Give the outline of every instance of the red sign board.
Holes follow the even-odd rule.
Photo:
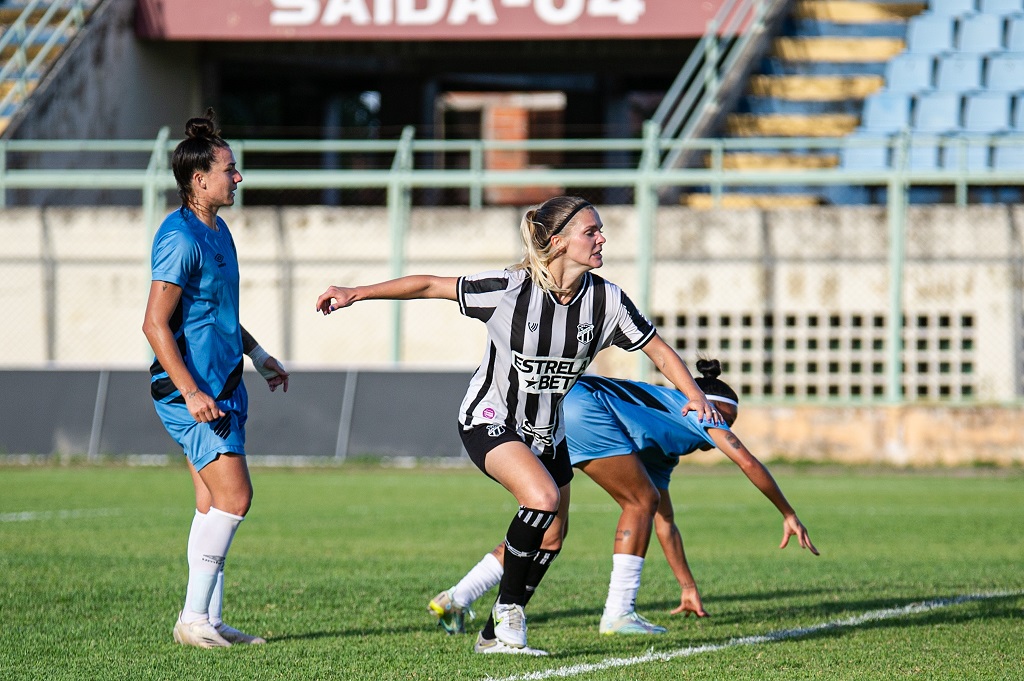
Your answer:
[[[700,36],[723,0],[215,0],[138,0],[137,27],[140,37],[169,40],[283,40],[492,40],[686,38]]]

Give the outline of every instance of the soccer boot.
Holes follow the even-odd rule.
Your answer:
[[[601,635],[640,635],[661,634],[667,632],[666,628],[652,623],[640,615],[634,610],[615,617],[610,617],[603,615],[600,622],[599,631]]]
[[[476,617],[471,609],[458,606],[454,601],[452,595],[455,588],[451,588],[436,595],[428,604],[428,612],[437,617],[439,626],[449,635],[462,634],[466,633],[465,626],[465,620],[467,613],[471,620]]]
[[[532,648],[528,646],[518,647],[512,647],[505,644],[501,641],[497,639],[485,639],[481,633],[478,637],[474,647],[474,652],[481,654],[517,654],[535,656],[547,656],[550,654],[543,650]]]
[[[266,640],[262,637],[250,635],[236,629],[222,622],[214,626],[216,631],[226,640],[232,644],[247,644],[252,645],[265,644]]]
[[[205,648],[230,647],[232,643],[225,639],[209,621],[205,620],[189,623],[184,623],[178,618],[173,630],[173,637],[176,642],[183,645]]]
[[[527,627],[525,614],[522,606],[517,604],[503,604],[497,601],[492,610],[492,616],[494,623],[494,630],[496,638],[506,645],[515,648],[525,647],[527,643]]]

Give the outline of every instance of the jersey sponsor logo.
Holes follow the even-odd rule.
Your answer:
[[[543,447],[547,447],[553,445],[553,440],[555,425],[551,425],[538,427],[527,421],[522,424],[522,431],[533,438],[534,443]]]
[[[488,436],[493,437],[491,438],[499,437],[506,432],[506,427],[502,424],[488,424],[486,429]]]
[[[594,333],[594,324],[587,322],[577,324],[577,332],[576,337],[579,343],[584,344],[588,344],[593,341]]]
[[[563,394],[567,393],[577,379],[586,369],[590,362],[588,357],[568,359],[557,357],[541,357],[529,356],[514,352],[513,364],[518,374],[520,388],[527,393],[554,393]]]
[[[489,419],[495,417],[495,412],[493,408],[488,407],[483,410],[482,414],[484,418],[488,418]]]

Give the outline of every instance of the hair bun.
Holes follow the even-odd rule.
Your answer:
[[[185,133],[188,138],[202,138],[209,139],[219,137],[220,133],[214,121],[215,114],[213,108],[208,108],[203,116],[190,118],[186,123],[185,128]]]
[[[696,368],[703,377],[712,379],[716,378],[721,374],[722,370],[720,361],[716,359],[711,359],[699,358],[696,363]]]

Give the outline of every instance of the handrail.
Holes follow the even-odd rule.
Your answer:
[[[27,22],[43,0],[32,0],[21,13],[12,26],[0,39],[0,51],[16,40],[20,40],[16,51],[0,71],[0,82],[10,79],[17,73],[17,79],[14,84],[0,100],[0,112],[16,98],[22,102],[28,95],[28,74],[43,64],[61,37],[61,32],[67,30],[73,22],[78,30],[85,22],[84,0],[53,0],[31,30],[26,34]],[[67,13],[56,27],[31,62],[28,61],[27,49],[43,31],[49,27],[54,15],[67,5]]]

